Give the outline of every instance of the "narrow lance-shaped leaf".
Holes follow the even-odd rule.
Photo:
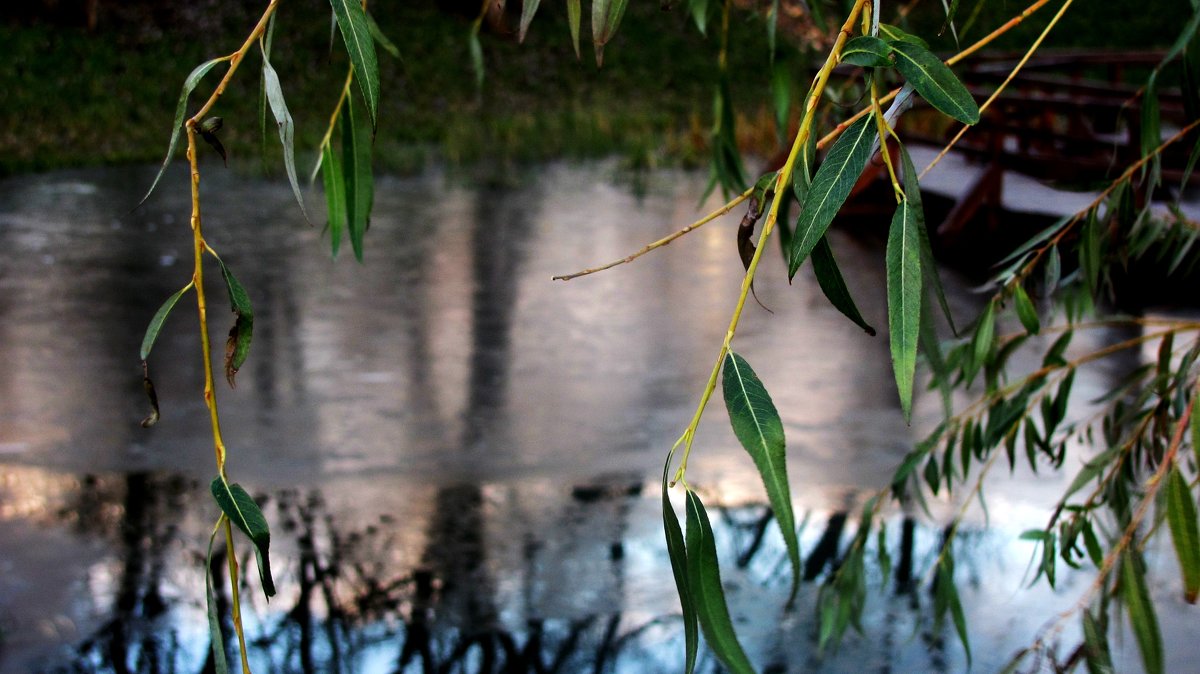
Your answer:
[[[152,318],[144,335],[140,351],[140,359],[145,361],[148,357],[167,317],[184,293],[193,287],[193,283],[189,283],[169,297],[160,307]]]
[[[698,30],[702,35],[706,35],[706,30],[708,10],[708,0],[689,0],[688,6]]]
[[[1161,635],[1152,600],[1145,582],[1142,560],[1134,553],[1127,551],[1122,555],[1121,570],[1121,596],[1127,608],[1131,625],[1142,656],[1142,661],[1147,674],[1164,674],[1163,649]]]
[[[1176,553],[1181,567],[1185,590],[1185,601],[1195,604],[1200,591],[1200,530],[1198,526],[1197,506],[1186,480],[1176,465],[1169,474],[1166,487],[1167,517]]]
[[[532,20],[540,4],[540,0],[523,0],[519,26],[519,32],[518,41],[523,43]]]
[[[285,169],[295,197],[306,220],[310,221],[299,186],[296,172],[294,152],[294,123],[285,101],[278,76],[264,53],[263,62],[263,78],[269,105],[276,122],[280,139],[282,145]]]
[[[271,573],[269,558],[270,534],[268,524],[259,506],[239,484],[230,484],[222,477],[218,476],[211,484],[211,491],[217,503],[227,518],[253,542],[264,594],[269,600],[276,592]]]
[[[355,73],[355,78],[367,104],[370,119],[373,128],[377,127],[377,112],[380,88],[377,57],[366,14],[359,0],[330,0],[334,12]]]
[[[723,366],[723,392],[728,413],[735,435],[754,461],[762,479],[786,545],[792,566],[792,588],[789,601],[794,600],[800,581],[800,555],[786,466],[785,439],[782,421],[765,387],[745,359],[732,351],[728,351]]]
[[[963,645],[969,669],[972,658],[964,612],[961,603],[953,578],[954,574],[953,558],[947,553],[938,568],[935,592],[935,612],[940,619],[948,609],[950,613],[957,634]]]
[[[721,663],[733,674],[753,673],[754,669],[739,642],[730,617],[721,581],[714,537],[708,517],[702,503],[697,495],[689,490],[687,494],[687,519],[686,542],[689,587],[696,607],[699,622],[707,643]]]
[[[899,42],[908,42],[922,47],[928,51],[930,45],[923,39],[918,36],[908,33],[896,26],[890,24],[882,23],[879,26],[879,33],[892,43]]]
[[[920,247],[921,269],[924,284],[931,289],[953,334],[957,335],[957,330],[940,276],[939,268],[936,262],[924,218],[924,211],[918,176],[919,175],[905,146],[900,145],[900,152],[902,163],[905,197],[909,202],[916,217],[915,227]]]
[[[1109,673],[1115,672],[1104,626],[1098,623],[1089,610],[1084,610],[1082,614],[1085,651],[1085,659],[1089,670],[1092,674]]]
[[[247,358],[252,339],[254,319],[252,306],[247,292],[223,261],[219,261],[223,278],[227,286],[232,310],[236,316],[234,325],[231,329],[226,343],[225,366],[226,378],[231,387],[235,387],[235,377]]]
[[[214,660],[214,669],[217,674],[229,674],[229,670],[216,600],[212,576],[213,556],[213,548],[216,537],[224,522],[224,515],[219,520],[210,538],[206,560],[206,598],[208,625],[210,632],[210,642]]]
[[[567,0],[568,20],[570,32],[574,49],[577,59],[581,59],[580,40],[581,14],[582,16],[581,0]]]
[[[337,257],[343,235],[343,229],[346,222],[347,207],[345,178],[338,152],[334,152],[331,144],[326,144],[322,151],[322,174],[326,198],[332,256]]]
[[[891,50],[887,43],[877,37],[867,36],[859,36],[850,40],[845,44],[841,56],[841,62],[852,65],[866,67],[889,67],[893,64],[889,58]]]
[[[890,227],[886,254],[889,336],[894,373],[902,409],[906,420],[910,419],[915,375],[916,355],[919,336],[922,292],[920,250],[917,230],[918,218],[911,203],[906,197],[897,208]]]
[[[367,21],[369,32],[375,43],[386,51],[394,58],[401,59],[401,55],[398,48],[382,31],[374,17],[367,11],[365,15]]]
[[[1200,387],[1193,387],[1192,396],[1192,407],[1190,419],[1191,434],[1193,451],[1197,467],[1200,468]]]
[[[680,601],[685,631],[685,673],[691,674],[694,670],[698,647],[699,626],[695,606],[692,598],[688,580],[687,554],[685,542],[678,518],[670,501],[668,475],[671,459],[669,454],[662,476],[662,504],[665,536],[675,582]]]
[[[979,121],[980,111],[971,94],[948,67],[935,55],[926,48],[906,40],[893,40],[891,45],[895,58],[895,66],[920,95],[935,108],[947,115],[966,124],[974,124]]]
[[[838,266],[831,247],[828,241],[828,236],[823,236],[811,253],[812,265],[820,288],[832,305],[871,336],[876,336],[876,330],[865,321],[858,309]]]
[[[356,258],[361,262],[363,258],[363,240],[368,225],[373,202],[373,181],[371,161],[371,145],[366,133],[360,127],[358,120],[361,114],[358,110],[358,104],[353,96],[347,98],[346,117],[342,120],[343,138],[343,170],[346,200],[347,223],[351,245]]]
[[[177,104],[171,138],[165,158],[148,191],[139,202],[138,206],[144,203],[154,190],[161,179],[174,154],[182,128],[186,112],[187,101],[191,93],[207,73],[217,64],[226,61],[229,57],[221,57],[204,63],[194,69],[186,78]]]
[[[470,33],[468,42],[469,54],[473,72],[475,77],[477,91],[481,91],[485,76],[482,46],[479,37],[479,30],[480,24],[476,23]]]
[[[601,66],[603,62],[603,52],[604,48],[614,35],[624,14],[628,0],[593,0],[592,7],[592,21],[594,48],[597,66]]]
[[[1014,286],[1013,293],[1013,298],[1016,312],[1020,321],[1029,334],[1036,335],[1040,330],[1040,322],[1037,311],[1022,284],[1018,283]]]
[[[810,254],[826,231],[848,196],[870,157],[875,129],[873,115],[868,115],[849,127],[837,141],[817,171],[805,196],[792,241],[792,247],[788,273],[790,279],[794,276],[800,265]]]

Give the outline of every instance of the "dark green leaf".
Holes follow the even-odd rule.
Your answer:
[[[930,48],[926,41],[919,37],[906,32],[894,25],[883,23],[879,23],[879,33],[888,41],[893,43],[898,42],[905,42],[917,45],[927,50]]]
[[[1098,539],[1095,534],[1090,521],[1085,521],[1082,530],[1082,535],[1084,540],[1085,548],[1092,563],[1098,568],[1103,564],[1104,553]]]
[[[623,16],[628,0],[593,0],[592,7],[592,20],[594,48],[597,66],[601,66],[603,62],[603,51],[605,46],[614,36]]]
[[[798,203],[803,204],[812,182],[812,176],[816,152],[816,134],[810,133],[808,139],[800,153],[793,168],[792,177],[792,186],[794,195]]]
[[[902,162],[905,197],[911,205],[913,213],[918,219],[914,224],[920,246],[921,270],[924,284],[931,289],[953,334],[958,334],[941,279],[939,269],[935,259],[925,222],[923,205],[917,171],[905,146],[901,145],[900,150]]]
[[[1046,296],[1053,294],[1058,287],[1061,277],[1061,258],[1057,246],[1052,246],[1047,255],[1047,260],[1045,266],[1045,279],[1044,283]]]
[[[519,26],[518,41],[523,43],[532,20],[540,4],[540,0],[522,0],[522,8]]]
[[[481,91],[485,76],[482,46],[479,37],[479,27],[477,23],[474,28],[470,33],[468,39],[469,54],[473,72],[475,77],[476,85],[477,90]]]
[[[791,101],[791,75],[786,65],[777,61],[772,67],[771,78],[771,89],[773,110],[775,115],[776,127],[781,135],[787,133]]]
[[[570,32],[574,49],[577,59],[581,59],[580,42],[581,6],[581,0],[567,0],[568,15]]]
[[[278,76],[264,54],[263,63],[263,79],[269,105],[277,124],[279,136],[282,146],[286,172],[295,197],[306,220],[309,220],[297,179],[294,154],[294,123],[284,99]]]
[[[847,198],[870,158],[875,131],[873,115],[868,115],[848,128],[836,142],[814,176],[810,189],[805,196],[793,238],[788,274],[791,279],[803,261],[808,257],[828,228],[836,214]]]
[[[231,387],[235,387],[235,376],[245,361],[252,341],[254,317],[248,294],[223,261],[220,261],[222,276],[227,286],[232,310],[236,315],[235,323],[229,334],[226,347],[225,362],[226,377]]]
[[[968,669],[971,665],[972,657],[965,616],[953,577],[954,573],[952,557],[947,553],[939,567],[935,602],[940,597],[940,603],[944,602],[944,607],[950,611],[956,632],[964,648]],[[943,614],[944,609],[937,612]]]
[[[401,55],[398,48],[382,31],[373,16],[368,11],[365,14],[370,34],[375,43],[386,51],[394,58],[401,59]],[[272,19],[275,19],[273,14]]]
[[[206,561],[206,598],[208,625],[210,632],[210,642],[214,660],[214,669],[216,674],[229,674],[223,637],[215,596],[214,585],[212,577],[213,553],[213,547],[217,533],[221,530],[224,520],[223,515],[210,537]]]
[[[698,619],[707,643],[716,656],[727,669],[735,674],[753,673],[754,669],[738,641],[728,610],[721,581],[715,542],[707,514],[698,496],[689,490],[687,494],[687,520],[686,543],[689,587],[696,606]]]
[[[889,326],[890,346],[895,379],[905,420],[910,419],[919,333],[922,292],[919,235],[916,230],[918,218],[912,204],[906,197],[897,209],[890,226],[886,257]]]
[[[891,50],[887,43],[877,37],[867,36],[858,36],[846,42],[841,55],[841,62],[862,67],[889,67],[893,65],[889,57]]]
[[[259,572],[265,596],[269,599],[276,593],[271,572],[269,558],[270,534],[268,524],[259,506],[239,484],[229,484],[223,477],[219,476],[211,483],[211,491],[217,503],[226,517],[254,543]]]
[[[662,487],[662,504],[665,536],[675,582],[681,605],[685,631],[685,673],[689,674],[693,673],[698,647],[698,620],[694,603],[691,596],[688,578],[687,554],[683,535],[680,524],[669,498],[668,472],[670,467],[670,455],[663,470]]]
[[[160,307],[152,318],[144,335],[140,351],[140,360],[146,361],[166,319],[182,295],[193,287],[193,283],[189,283],[169,297]]]
[[[1073,330],[1067,330],[1055,341],[1047,352],[1043,360],[1042,367],[1059,366],[1065,366],[1066,362],[1063,357],[1073,335]]]
[[[820,288],[832,305],[871,336],[877,335],[875,329],[867,323],[860,313],[841,273],[828,240],[828,236],[823,236],[811,253],[813,268]]]
[[[909,41],[894,40],[891,45],[895,58],[895,66],[920,95],[935,108],[947,115],[966,124],[976,124],[980,117],[979,109],[971,95],[950,69],[928,49]]]
[[[1176,465],[1169,474],[1166,487],[1167,517],[1176,553],[1181,566],[1185,589],[1185,601],[1195,604],[1200,591],[1200,530],[1198,526],[1197,506],[1187,482]]]
[[[377,112],[380,88],[378,63],[373,40],[365,10],[359,0],[330,0],[334,12],[358,82],[367,105],[372,128],[377,127]]]
[[[338,153],[334,152],[331,144],[326,144],[323,150],[322,165],[323,169],[322,174],[325,191],[332,254],[335,258],[339,250],[346,222],[347,208],[347,197],[344,171]]]
[[[1061,498],[1064,504],[1071,496],[1103,474],[1109,466],[1111,461],[1119,455],[1120,447],[1114,447],[1103,452],[1087,462],[1080,470]]]
[[[723,392],[730,421],[736,436],[754,461],[762,478],[768,497],[787,547],[792,566],[792,589],[788,603],[794,599],[800,580],[800,555],[786,465],[784,428],[778,413],[767,391],[758,377],[744,358],[731,350],[727,352],[723,368]]]
[[[1115,670],[1111,659],[1111,655],[1104,627],[1099,624],[1089,610],[1084,610],[1082,615],[1085,652],[1085,660],[1090,674],[1113,674]]]
[[[1142,559],[1135,553],[1127,551],[1122,555],[1121,570],[1121,596],[1127,608],[1130,622],[1142,656],[1143,664],[1147,674],[1164,674],[1162,640],[1152,600],[1145,582]]]
[[[970,364],[967,374],[968,384],[980,367],[986,363],[987,358],[991,351],[994,340],[995,324],[995,302],[989,302],[978,322],[972,341],[971,352],[969,360]]]
[[[373,180],[371,160],[371,146],[368,134],[360,127],[358,105],[354,97],[347,97],[346,117],[341,121],[343,132],[343,169],[346,200],[347,223],[351,245],[356,258],[361,262],[363,258],[363,242],[373,204]]]
[[[1023,326],[1029,334],[1037,335],[1040,330],[1040,322],[1037,311],[1022,284],[1019,283],[1014,286],[1013,292],[1013,296],[1016,312]]]
[[[1200,396],[1200,389],[1194,388],[1190,421],[1192,444],[1197,469],[1200,469]]]
[[[185,117],[187,100],[191,93],[206,74],[217,64],[226,61],[228,56],[211,60],[196,67],[186,78],[177,104],[172,133],[166,156],[156,176],[147,192],[139,202],[139,206],[146,201],[161,179],[174,154]]]

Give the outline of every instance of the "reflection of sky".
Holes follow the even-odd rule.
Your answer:
[[[288,189],[215,171],[205,175],[206,216],[207,235],[256,301],[255,345],[234,391],[218,390],[233,477],[271,495],[280,596],[270,606],[251,597],[253,629],[271,631],[300,597],[300,538],[281,521],[294,507],[279,504],[279,490],[321,494],[314,532],[318,556],[350,555],[333,597],[350,606],[371,578],[398,581],[429,565],[441,580],[432,621],[442,635],[465,630],[482,614],[520,635],[532,619],[550,618],[550,631],[593,618],[582,633],[592,649],[603,639],[606,619],[619,612],[617,634],[635,634],[624,671],[647,671],[645,662],[677,663],[678,623],[662,617],[678,610],[661,535],[656,482],[666,451],[689,419],[723,335],[741,275],[731,231],[739,211],[633,264],[567,284],[549,277],[620,257],[694,219],[703,176],[667,173],[652,176],[643,198],[611,180],[611,166],[549,167],[523,189],[467,189],[437,175],[380,181],[365,263],[329,259],[319,231],[298,223]],[[129,518],[123,475],[135,470],[186,475],[176,504],[155,488],[156,505],[141,516],[159,532],[135,545],[160,544],[171,627],[196,654],[205,637],[200,567],[211,510],[203,487],[211,476],[211,442],[199,397],[194,308],[183,300],[150,357],[165,417],[151,432],[135,427],[144,410],[135,352],[148,316],[190,275],[183,181],[166,184],[147,208],[123,217],[149,175],[116,169],[13,179],[0,184],[0,439],[0,532],[6,547],[0,595],[6,669],[21,655],[77,643],[112,616],[113,598],[132,582],[119,524]],[[833,512],[857,508],[866,494],[887,482],[897,462],[940,413],[936,396],[919,398],[913,431],[897,411],[887,346],[881,250],[835,232],[832,243],[860,307],[882,335],[872,339],[828,306],[806,266],[788,286],[778,254],[766,254],[757,292],[773,316],[750,304],[733,347],[757,368],[785,419],[793,497],[810,519],[801,536],[806,554],[818,543]],[[1065,474],[1035,480],[1021,467],[1013,479],[998,471],[987,494],[994,531],[965,537],[958,565],[979,663],[997,665],[1028,640],[1050,610],[1074,599],[1083,586],[1068,576],[1059,593],[1019,590],[1031,547],[1014,539],[1023,529],[1039,526],[1083,457],[1071,456]],[[721,503],[751,514],[762,499],[761,484],[730,431],[718,392],[698,435],[689,477],[713,510],[735,613],[744,618],[751,651],[804,670],[812,664],[812,586],[793,615],[783,611],[782,548],[775,529],[746,569],[733,567],[740,531],[714,514]],[[950,637],[945,655],[931,655],[910,600],[884,594],[867,620],[868,631],[822,665],[828,671],[860,671],[864,658],[915,672],[942,657],[947,672],[961,670],[961,654]],[[398,609],[358,624],[360,672],[396,657],[398,624],[416,609],[402,582]],[[214,338],[225,335],[224,292],[209,273]],[[918,573],[929,567],[938,536],[920,528],[916,548]],[[978,301],[949,278],[952,305],[965,316]],[[1017,368],[1036,368],[1049,336],[1016,356]],[[1077,381],[1080,391],[1101,390],[1120,365]],[[1079,348],[1119,337],[1081,334]],[[278,645],[259,653],[265,663],[282,658]],[[1171,611],[1175,584],[1157,586]],[[897,545],[899,521],[889,519],[889,541]],[[948,514],[955,504],[933,502],[936,513]],[[103,476],[90,487],[79,475]]]

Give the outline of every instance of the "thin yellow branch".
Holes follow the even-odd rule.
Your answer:
[[[225,90],[246,54],[263,33],[276,9],[279,0],[271,0],[259,21],[252,30],[243,45],[235,52],[229,56],[229,66],[225,74],[214,91],[209,98],[193,116],[186,120],[185,124],[189,129],[199,122],[216,103]]]

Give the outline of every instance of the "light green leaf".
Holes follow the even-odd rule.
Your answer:
[[[365,14],[370,34],[375,43],[389,53],[393,58],[400,59],[402,58],[398,48],[382,31],[374,17],[368,11]]]
[[[792,174],[792,186],[794,195],[798,203],[803,204],[805,200],[812,183],[813,169],[815,165],[816,145],[816,134],[810,133],[804,147],[797,158]]]
[[[838,266],[827,236],[823,236],[811,253],[811,260],[818,283],[822,291],[831,304],[871,336],[876,336],[876,330],[866,322],[856,306]]]
[[[723,393],[730,420],[736,436],[754,461],[762,479],[786,545],[792,566],[792,588],[788,603],[794,600],[800,581],[800,554],[786,465],[785,439],[782,421],[764,385],[744,358],[730,350],[726,355],[723,367]]]
[[[581,7],[581,0],[567,0],[569,27],[573,45],[578,60],[581,59],[580,43]]]
[[[343,236],[343,229],[346,223],[347,207],[345,177],[338,153],[334,152],[331,144],[326,144],[323,149],[321,165],[323,169],[322,173],[327,205],[327,213],[330,236],[332,255],[337,256]]]
[[[708,0],[689,0],[688,7],[692,14],[695,23],[701,35],[706,35],[706,29],[708,10]]]
[[[1018,283],[1014,286],[1013,296],[1016,312],[1023,326],[1029,334],[1036,335],[1040,330],[1040,321],[1037,311],[1022,284]]]
[[[221,529],[224,522],[224,515],[219,520],[210,538],[206,561],[206,599],[208,623],[210,632],[210,640],[214,661],[214,669],[217,674],[229,674],[229,670],[215,596],[212,574],[213,556],[213,547],[217,534]]]
[[[980,110],[971,95],[950,69],[929,50],[909,41],[898,40],[890,42],[895,58],[895,66],[905,78],[932,106],[950,117],[967,124],[976,124],[980,119]]]
[[[523,0],[519,26],[518,42],[523,43],[532,20],[540,4],[540,0]]]
[[[1181,566],[1185,589],[1185,600],[1189,603],[1195,604],[1200,591],[1200,530],[1197,523],[1197,506],[1187,482],[1176,465],[1169,474],[1166,488],[1167,518],[1177,556]]]
[[[847,198],[870,158],[875,131],[873,115],[868,115],[848,128],[836,142],[819,168],[804,199],[793,237],[788,276],[793,278],[800,265],[810,254],[826,231]]]
[[[194,286],[190,281],[187,285],[169,297],[159,308],[151,320],[144,335],[140,351],[140,360],[146,361],[166,319],[182,295]]]
[[[1127,608],[1131,625],[1141,653],[1143,664],[1147,674],[1164,674],[1162,639],[1152,600],[1145,582],[1143,563],[1140,557],[1135,553],[1127,551],[1122,555],[1121,570],[1121,597]]]
[[[602,66],[604,48],[615,34],[625,11],[628,0],[593,0],[592,7],[592,20],[594,48],[597,66]]]
[[[685,631],[685,673],[691,674],[694,670],[698,647],[699,630],[697,613],[691,594],[688,578],[687,554],[685,542],[678,518],[670,501],[669,494],[668,472],[670,467],[671,456],[669,455],[663,471],[662,484],[662,504],[665,536],[675,582],[680,601]]]
[[[897,208],[890,227],[886,255],[887,285],[890,346],[895,379],[905,420],[911,419],[912,394],[915,376],[916,355],[919,335],[922,292],[921,266],[917,214],[911,203],[906,197]]]
[[[186,112],[187,101],[191,93],[207,73],[217,64],[228,60],[230,57],[221,57],[204,63],[194,69],[186,78],[177,104],[171,138],[165,158],[148,191],[138,203],[138,207],[145,202],[154,190],[164,174],[174,154],[182,128]]]
[[[927,50],[929,49],[929,45],[926,41],[919,37],[906,32],[898,27],[890,24],[882,23],[879,26],[881,35],[889,42],[905,42],[917,45]]]
[[[475,78],[477,91],[481,91],[485,76],[482,46],[479,37],[479,26],[477,23],[470,34],[468,43],[470,60]]]
[[[729,614],[721,581],[715,542],[707,514],[698,496],[689,490],[687,494],[687,522],[686,539],[688,578],[691,595],[695,603],[699,622],[707,643],[721,663],[733,674],[745,674],[755,672],[738,640]]]
[[[356,258],[361,262],[363,258],[363,242],[373,204],[373,180],[371,160],[371,146],[368,133],[361,127],[358,120],[361,115],[355,98],[351,96],[347,100],[346,117],[342,120],[343,138],[343,170],[346,199],[347,223],[351,245]]]
[[[269,105],[276,121],[282,146],[286,172],[295,197],[306,220],[309,220],[297,179],[294,154],[294,123],[284,99],[278,75],[263,53],[263,79]]]
[[[271,573],[269,558],[270,534],[268,524],[259,506],[239,484],[229,484],[223,477],[219,476],[211,482],[211,491],[217,503],[226,517],[254,543],[257,562],[264,593],[267,598],[274,596],[276,592]]]
[[[367,105],[373,130],[377,125],[377,112],[380,88],[378,62],[365,10],[359,0],[330,0],[335,15],[360,88]]]
[[[994,339],[995,327],[995,302],[989,302],[978,321],[972,341],[971,348],[963,368],[968,385],[982,366],[984,366],[990,353]]]
[[[889,57],[891,50],[887,43],[877,37],[867,36],[859,36],[850,40],[845,44],[841,56],[841,63],[864,67],[889,67],[893,65]]]

